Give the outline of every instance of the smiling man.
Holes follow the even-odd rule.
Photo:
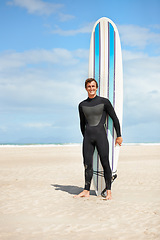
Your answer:
[[[123,140],[121,136],[120,126],[119,121],[117,117],[113,107],[108,99],[101,97],[97,96],[98,82],[93,78],[88,78],[85,82],[85,87],[88,94],[88,98],[80,103],[79,106],[80,125],[82,134],[84,138],[83,139],[83,153],[85,173],[85,186],[83,191],[79,194],[73,197],[81,197],[89,197],[90,193],[90,187],[93,174],[93,169],[92,165],[93,159],[93,154],[96,146],[99,155],[102,166],[104,170],[104,177],[106,185],[107,193],[106,200],[110,200],[112,198],[111,191],[111,182],[112,174],[111,169],[109,163],[109,146],[106,132],[105,128],[105,124],[107,115],[108,115],[112,118],[117,135],[116,142],[115,144],[119,144],[121,146]]]

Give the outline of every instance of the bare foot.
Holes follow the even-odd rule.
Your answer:
[[[106,200],[111,200],[112,199],[111,190],[107,190],[107,195],[105,199]]]
[[[90,196],[90,192],[88,190],[84,190],[79,194],[74,196],[74,198],[85,197],[89,197]]]

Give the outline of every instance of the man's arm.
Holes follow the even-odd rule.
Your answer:
[[[106,111],[112,119],[114,124],[114,127],[116,131],[117,135],[117,137],[121,137],[121,133],[120,124],[117,116],[111,103],[108,99],[105,100],[107,100],[105,104],[105,109]]]
[[[84,137],[85,129],[85,127],[86,123],[84,114],[82,110],[82,108],[79,103],[79,110],[80,124],[81,132]]]
[[[120,124],[116,114],[112,105],[108,99],[107,100],[107,101],[105,105],[105,109],[106,111],[112,119],[114,124],[115,129],[117,134],[117,136],[116,140],[115,145],[119,144],[121,147],[121,145],[123,141],[122,136],[121,138],[121,133]]]

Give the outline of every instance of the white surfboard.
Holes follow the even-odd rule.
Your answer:
[[[122,129],[122,122],[123,100],[123,80],[122,61],[122,57],[120,40],[118,31],[116,26],[109,18],[103,17],[98,20],[95,24],[92,32],[90,45],[89,64],[89,77],[95,78],[99,85],[99,88],[97,94],[100,96],[108,98],[112,104],[114,108],[120,123]],[[115,132],[112,119],[108,115],[106,122],[106,130],[108,138],[109,144],[109,158],[110,166],[112,171],[112,175],[116,175],[119,155],[119,146],[115,146],[116,132]],[[103,174],[103,169],[101,165],[97,150],[95,150],[93,158],[93,172],[94,170],[93,179],[94,187],[97,195],[100,195],[105,186]]]

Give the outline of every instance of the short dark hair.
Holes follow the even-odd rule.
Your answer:
[[[92,82],[93,80],[96,84],[97,89],[98,88],[98,84],[96,80],[93,78],[88,78],[87,80],[86,78],[85,84],[85,88],[87,88],[87,84]]]

